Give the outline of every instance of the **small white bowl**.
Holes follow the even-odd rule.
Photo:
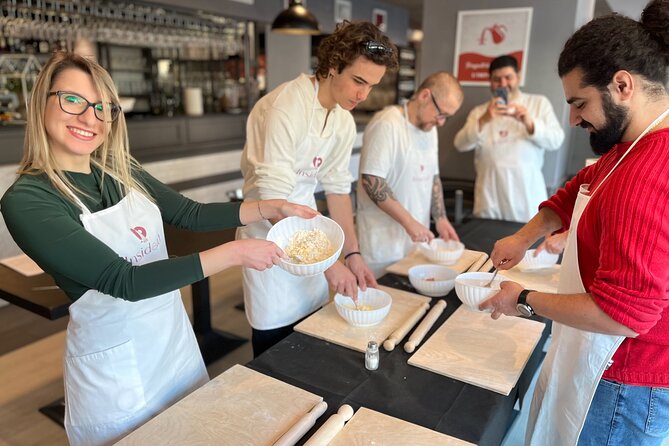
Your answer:
[[[449,265],[454,264],[463,254],[465,247],[463,243],[453,240],[449,240],[447,241],[440,238],[435,238],[429,243],[420,243],[419,248],[422,254],[431,261],[434,262]]]
[[[552,267],[557,262],[559,255],[549,253],[543,249],[535,258],[534,254],[536,249],[529,249],[525,254],[523,259],[518,263],[517,268],[523,272],[543,269]]]
[[[419,292],[424,295],[432,297],[439,297],[447,295],[455,286],[455,279],[458,275],[458,272],[447,267],[440,265],[425,264],[411,267],[408,272],[409,279],[413,287]]]
[[[458,275],[455,280],[455,289],[458,297],[467,308],[473,311],[482,312],[478,308],[479,304],[493,295],[497,293],[500,289],[500,282],[508,280],[503,276],[497,275],[491,287],[484,287],[493,277],[493,273],[487,272],[469,272]]]
[[[292,236],[299,230],[307,230],[320,229],[325,233],[331,244],[335,249],[331,256],[319,262],[308,264],[304,264],[294,263],[281,259],[279,266],[286,271],[294,275],[301,276],[312,276],[322,273],[336,262],[341,252],[344,241],[344,233],[341,227],[333,220],[323,216],[319,215],[311,219],[305,219],[298,217],[289,217],[281,220],[271,228],[266,237],[266,239],[275,243],[282,249],[285,250],[289,243]]]
[[[352,298],[337,293],[334,297],[335,306],[338,314],[352,326],[361,327],[367,327],[375,325],[381,322],[388,314],[390,310],[392,302],[392,298],[387,292],[373,288],[369,288],[365,291],[358,290],[358,297],[357,304],[359,308],[370,307],[370,310],[357,310]]]

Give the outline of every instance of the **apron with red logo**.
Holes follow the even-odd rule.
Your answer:
[[[243,282],[245,309],[250,325],[257,330],[268,330],[290,325],[324,305],[328,299],[328,285],[324,274],[307,277],[293,275],[277,267],[261,271],[243,267]],[[316,90],[313,101],[307,136],[295,152],[300,155],[295,160],[294,168],[296,184],[292,192],[286,199],[291,202],[316,208],[314,193],[317,185],[317,174],[336,142],[336,136],[333,130],[329,134],[323,135],[312,125],[319,87],[316,81]],[[271,227],[271,223],[265,219],[238,229],[237,239],[265,239]],[[336,128],[336,113],[330,113],[330,117],[333,121],[328,127],[332,129]]]
[[[208,382],[208,375],[178,289],[171,292],[136,302],[131,302],[90,289],[69,307],[70,319],[67,330],[64,364],[65,396],[65,427],[71,445],[91,446],[112,444],[189,393]],[[80,218],[86,230],[134,265],[140,265],[168,258],[159,208],[140,192],[132,191],[113,207],[93,213],[73,194],[82,211]]]

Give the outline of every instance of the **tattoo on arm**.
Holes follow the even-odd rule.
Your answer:
[[[435,222],[440,218],[446,217],[445,207],[443,193],[442,184],[439,175],[435,175],[433,181],[432,189],[431,212],[432,217]]]
[[[363,174],[362,179],[363,186],[367,194],[374,203],[378,204],[388,199],[396,200],[392,190],[386,182],[384,178],[378,177],[373,175]]]

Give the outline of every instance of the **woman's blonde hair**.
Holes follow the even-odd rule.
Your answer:
[[[56,80],[65,70],[76,69],[90,75],[101,102],[119,104],[118,93],[111,77],[106,70],[94,61],[74,53],[61,51],[54,53],[38,75],[31,94],[27,112],[27,122],[23,156],[17,174],[34,175],[46,174],[53,186],[69,199],[72,200],[68,189],[83,193],[71,183],[58,166],[50,148],[44,117],[49,95]],[[112,123],[109,108],[106,106],[104,124],[107,135],[102,143],[91,155],[91,163],[102,171],[102,188],[107,174],[117,179],[122,195],[126,195],[130,189],[136,189],[151,199],[150,193],[133,178],[132,171],[139,168],[139,164],[130,154],[126,123],[122,112]]]

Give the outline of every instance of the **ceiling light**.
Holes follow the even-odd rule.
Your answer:
[[[297,35],[315,35],[320,34],[319,24],[315,16],[303,5],[301,0],[290,0],[289,7],[281,12],[275,19],[271,28],[273,32]]]

